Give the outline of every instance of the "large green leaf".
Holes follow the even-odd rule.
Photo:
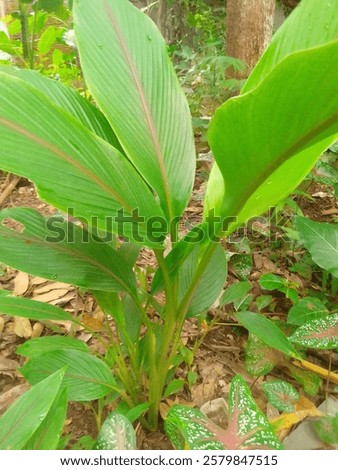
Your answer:
[[[221,245],[218,245],[200,279],[196,285],[194,292],[192,294],[187,315],[190,316],[198,315],[210,307],[217,299],[225,283],[227,275],[227,261],[224,249]],[[189,256],[182,265],[180,271],[178,278],[179,282],[179,290],[180,298],[183,299],[191,285],[202,255],[206,250],[197,245]]]
[[[229,228],[225,227],[224,231],[230,233],[245,221],[262,213],[292,192],[310,170],[322,152],[338,137],[338,81],[333,72],[333,64],[338,61],[338,41],[321,47],[295,53],[282,61],[254,91],[230,100],[217,110],[209,128],[209,141],[218,166],[212,171],[206,198],[205,217],[213,210],[224,219],[233,217],[234,221]],[[213,189],[219,169],[224,179],[224,197],[220,199],[221,188],[216,188],[217,197]]]
[[[88,345],[83,341],[79,340],[75,338],[64,336],[56,336],[49,336],[38,338],[34,338],[30,340],[26,341],[17,348],[16,353],[29,358],[35,357],[47,352],[64,349],[75,349],[84,352],[90,352]]]
[[[25,449],[32,450],[56,450],[62,433],[67,412],[68,398],[68,394],[67,389],[63,389],[59,393],[42,423],[34,434],[25,445]]]
[[[16,208],[14,209],[6,209],[0,212],[0,261],[26,272],[49,279],[56,280],[56,279],[86,288],[109,291],[133,291],[135,287],[134,274],[121,255],[106,244],[97,242],[80,228],[59,218],[47,220],[39,213],[31,209]],[[1,224],[7,219],[13,220],[23,225],[24,231],[16,231]]]
[[[287,320],[288,324],[301,326],[308,321],[321,318],[325,318],[329,313],[328,309],[326,307],[318,298],[312,297],[305,297],[297,302],[291,308],[288,313]]]
[[[93,105],[89,101],[83,97],[74,89],[65,85],[60,82],[44,76],[40,73],[27,69],[22,69],[10,66],[0,66],[0,72],[12,76],[16,77],[21,80],[32,86],[41,92],[58,106],[78,120],[84,126],[120,150],[119,144],[115,135],[104,115]]]
[[[104,362],[92,355],[81,351],[73,350],[60,350],[58,351],[53,351],[34,357],[19,370],[29,382],[34,385],[38,383],[62,367],[68,366],[63,381],[63,385],[68,387],[69,397],[69,401],[88,401],[98,399],[113,391],[117,387],[111,371]]]
[[[316,264],[328,271],[337,278],[338,276],[338,225],[312,221],[313,220],[298,216],[296,219],[296,228],[300,235],[302,241]]]
[[[17,297],[13,297],[9,295],[5,296],[0,295],[0,314],[4,314],[10,316],[16,316],[28,318],[32,320],[41,321],[55,320],[56,321],[74,321],[73,317],[66,311],[58,307],[41,302],[29,299]]]
[[[327,317],[310,321],[297,329],[289,339],[291,341],[304,347],[323,349],[334,349],[338,348],[338,314],[332,314]]]
[[[300,50],[311,48],[325,44],[337,38],[338,34],[338,6],[336,1],[310,0],[303,0],[299,5],[274,35],[270,44],[243,87],[242,94],[250,91],[263,81],[276,65],[288,55]]]
[[[194,178],[195,160],[194,142],[190,114],[187,103],[167,54],[165,42],[152,21],[127,0],[76,0],[74,4],[74,16],[76,37],[82,66],[87,85],[97,103],[108,119],[128,157],[159,197],[163,211],[170,220],[181,215],[190,197]]]
[[[147,185],[124,156],[105,141],[92,133],[43,94],[30,85],[15,77],[0,72],[0,136],[1,140],[0,153],[0,168],[29,178],[36,184],[39,195],[48,202],[66,212],[72,209],[74,217],[84,217],[87,225],[95,225],[102,230],[117,232],[121,235],[135,237],[144,244],[157,245],[154,241],[149,241],[146,236],[147,229],[146,224],[150,217],[159,217],[163,221],[163,214]],[[121,210],[129,219],[119,222],[115,219]]]
[[[60,388],[64,373],[63,369],[58,371],[30,389],[15,402],[0,418],[0,449],[4,450],[8,449],[15,450],[21,450],[27,442],[42,423],[54,402]]]
[[[258,337],[262,341],[269,346],[276,349],[289,356],[299,358],[299,355],[292,344],[280,329],[270,320],[264,317],[263,314],[259,314],[247,311],[244,311],[235,313],[235,316],[240,323],[251,333]]]

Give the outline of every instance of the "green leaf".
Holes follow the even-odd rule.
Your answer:
[[[246,449],[250,448],[277,449],[283,449],[281,442],[277,439],[267,418],[259,408],[252,397],[251,392],[243,377],[236,375],[232,380],[228,400],[229,426],[221,442],[228,443],[225,448],[230,449]]]
[[[165,431],[176,449],[188,448],[194,450],[240,449],[255,448],[283,449],[282,444],[277,440],[267,419],[257,406],[252,397],[249,389],[243,378],[236,375],[231,384],[228,403],[228,413],[229,423],[226,431],[212,422],[199,410],[175,404],[170,410],[165,420]]]
[[[305,297],[297,302],[288,312],[287,323],[300,326],[309,321],[317,319],[324,318],[330,313],[325,306],[318,298],[312,297]]]
[[[204,216],[205,220],[211,211],[225,221],[224,233],[230,234],[245,221],[264,212],[289,195],[308,173],[323,151],[338,137],[338,81],[332,75],[332,64],[338,60],[338,42],[320,47],[295,53],[282,61],[254,91],[229,100],[215,112],[209,130],[209,141],[217,164],[224,178],[225,191],[221,200],[213,194],[215,177],[211,176],[208,186]],[[300,120],[299,116],[306,117]],[[221,206],[221,212],[217,212]]]
[[[10,291],[1,289],[0,292],[0,297],[3,297],[11,295],[13,293]]]
[[[132,292],[135,288],[135,281],[134,274],[121,255],[106,244],[97,242],[89,233],[72,223],[66,222],[61,218],[56,216],[46,219],[40,214],[32,209],[16,208],[0,211],[0,260],[8,265],[43,278],[54,280],[61,280],[85,288],[112,291],[125,291]],[[11,230],[2,224],[7,220],[13,220],[24,226],[24,231]]]
[[[9,296],[10,295],[4,296],[0,295],[0,313],[5,315],[23,317],[38,321],[47,321],[51,320],[60,321],[74,321],[73,317],[66,311],[58,307],[41,302],[29,299]]]
[[[67,393],[67,389],[63,389],[55,399],[45,419],[34,434],[25,445],[25,449],[32,450],[56,450],[62,433],[67,411],[68,398]]]
[[[249,333],[248,339],[247,343],[245,347],[245,367],[248,374],[252,376],[262,376],[267,374],[282,360],[281,354],[274,349],[270,347],[263,341],[259,339],[256,335]]]
[[[338,277],[338,228],[337,224],[331,224],[313,221],[304,217],[297,216],[295,221],[296,227],[300,235],[301,240],[306,248],[310,253],[313,260],[320,267],[330,272],[333,276]]]
[[[118,233],[147,245],[159,247],[158,238],[147,239],[149,229],[148,219],[154,217],[163,220],[163,213],[155,200],[151,191],[136,170],[120,152],[88,130],[43,94],[21,80],[0,72],[0,134],[2,144],[0,148],[0,169],[28,177],[35,183],[40,197],[65,212],[72,210],[72,216],[84,220],[85,224],[104,231]]]
[[[242,93],[245,93],[255,88],[264,80],[277,64],[290,54],[303,49],[307,49],[326,44],[337,38],[338,30],[338,10],[335,2],[318,0],[308,0],[300,2],[300,4],[277,31],[273,37],[270,44],[243,87]]]
[[[104,423],[99,434],[97,441],[94,447],[95,450],[137,450],[136,441],[136,434],[132,425],[126,417],[120,414],[112,412],[114,413],[109,414]]]
[[[190,317],[197,315],[208,309],[217,299],[221,292],[227,277],[227,262],[224,248],[220,245],[218,245],[209,262],[205,270],[197,284],[191,298],[187,316]],[[184,297],[190,287],[192,282],[202,255],[206,251],[197,245],[181,266],[179,277],[180,300]]]
[[[130,409],[125,413],[124,414],[127,419],[132,423],[133,423],[145,413],[149,408],[149,403],[142,403],[142,404],[135,406]]]
[[[267,307],[272,303],[273,297],[270,295],[262,295],[255,298],[255,302],[258,310],[260,311]]]
[[[88,401],[97,399],[106,395],[116,388],[116,384],[111,371],[104,362],[92,355],[81,351],[73,350],[55,350],[32,358],[20,370],[24,377],[33,385],[40,382],[54,372],[64,366],[68,365],[63,381],[63,385],[68,387],[69,397],[69,401]]]
[[[90,350],[86,343],[71,337],[62,336],[58,336],[54,335],[56,336],[51,336],[36,338],[26,341],[17,348],[16,353],[29,358],[35,357],[45,353],[57,350],[69,349],[73,349],[84,352],[89,352]]]
[[[5,450],[18,450],[22,449],[44,420],[52,406],[59,391],[65,370],[58,370],[58,371],[30,389],[18,399],[14,403],[0,418],[0,449]]]
[[[60,82],[44,76],[40,73],[27,69],[22,69],[10,66],[0,66],[0,72],[17,78],[32,86],[42,93],[56,105],[60,107],[85,127],[108,142],[120,151],[121,148],[116,137],[104,115],[93,105],[73,88],[66,86]]]
[[[240,300],[247,296],[248,292],[252,289],[252,284],[248,281],[243,281],[241,282],[235,283],[226,288],[226,289],[220,300],[220,306],[227,305],[232,303],[238,300]]]
[[[315,373],[308,371],[304,370],[289,363],[287,366],[291,374],[303,388],[306,393],[315,398],[319,392],[322,382],[321,378]]]
[[[287,283],[286,279],[278,275],[268,273],[262,275],[259,281],[259,284],[263,290],[279,290],[285,287]]]
[[[235,313],[236,319],[251,333],[257,336],[261,340],[269,346],[278,350],[291,357],[299,358],[299,354],[289,340],[279,328],[270,320],[264,317],[263,315],[247,311]]]
[[[329,416],[325,416],[318,419],[312,423],[313,428],[320,439],[327,444],[334,445],[338,444],[338,412],[334,417]]]
[[[309,348],[326,349],[334,349],[338,348],[338,314],[332,314],[323,318],[310,321],[298,328],[289,339],[292,342]]]
[[[171,395],[176,394],[182,390],[184,386],[184,379],[175,379],[168,385],[164,393],[164,397],[166,398],[170,396]]]
[[[45,29],[40,38],[38,44],[38,50],[41,55],[45,55],[49,53],[52,47],[55,43],[59,37],[61,37],[63,31],[62,31],[54,26],[49,26],[49,27]]]
[[[280,411],[287,412],[292,412],[296,410],[294,405],[299,399],[299,393],[292,385],[285,381],[281,380],[270,380],[262,384],[262,387],[268,401],[276,408]]]
[[[195,167],[195,155],[193,134],[189,109],[187,103],[167,54],[167,49],[163,39],[152,21],[126,0],[82,0],[74,3],[74,17],[76,37],[80,55],[81,63],[87,85],[97,103],[108,119],[128,157],[159,198],[164,212],[168,220],[181,215],[189,200],[194,179]]]
[[[223,450],[224,446],[216,438],[214,433],[210,430],[207,427],[208,422],[206,417],[200,410],[181,405],[173,405],[166,416],[164,426],[165,432],[176,449],[185,449],[187,448],[193,450]]]

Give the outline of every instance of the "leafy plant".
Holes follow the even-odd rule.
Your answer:
[[[173,376],[184,359],[180,353],[181,333],[186,317],[204,314],[221,293],[227,274],[226,256],[220,241],[249,218],[260,214],[291,192],[308,172],[323,151],[335,141],[338,131],[337,110],[338,88],[331,68],[338,56],[338,45],[335,41],[338,9],[319,0],[304,1],[276,36],[247,83],[241,96],[228,101],[216,111],[209,128],[209,140],[216,162],[208,185],[203,222],[182,238],[178,238],[178,223],[191,196],[195,169],[194,141],[188,105],[167,55],[166,45],[151,20],[125,0],[75,0],[74,5],[75,32],[83,72],[89,90],[98,108],[89,105],[67,88],[45,78],[8,68],[0,70],[0,168],[27,177],[34,182],[40,197],[67,214],[47,219],[31,209],[6,209],[0,213],[0,260],[6,264],[48,279],[64,281],[88,290],[94,295],[106,318],[108,340],[62,310],[7,295],[0,296],[3,313],[47,321],[67,317],[95,334],[107,352],[100,358],[69,343],[60,348],[57,341],[39,346],[41,354],[32,353],[21,371],[34,387],[67,365],[63,380],[72,401],[98,400],[98,415],[108,401],[119,399],[130,408],[149,402],[149,409],[140,421],[149,429],[157,429],[161,399],[183,386]],[[237,438],[230,446],[279,445],[268,429],[266,420],[256,408],[249,426],[247,412],[253,406],[243,379],[235,378],[228,406]],[[297,350],[281,331],[261,315],[243,311],[236,314],[237,318],[256,335],[263,330],[265,342],[292,357],[299,357]],[[141,246],[153,250],[158,266],[151,286],[148,274],[135,266]],[[165,295],[165,302],[154,295],[162,290]],[[111,318],[115,322],[116,334],[111,331]]]
[[[271,380],[263,383],[262,387],[269,402],[276,408],[281,411],[288,412],[294,411],[294,404],[299,400],[299,394],[295,388],[287,382],[280,380]]]
[[[224,430],[211,421],[199,410],[180,405],[174,405],[170,410],[165,420],[165,431],[176,449],[198,449],[209,450],[226,449],[230,450],[255,448],[276,449],[281,449],[282,445],[275,436],[267,419],[254,402],[249,389],[243,378],[237,375],[232,381],[228,401],[228,428]]]
[[[136,435],[133,427],[129,420],[124,415],[112,412],[106,419],[98,436],[94,449],[99,450],[136,450]]]

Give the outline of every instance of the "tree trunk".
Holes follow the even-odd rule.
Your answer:
[[[271,39],[272,34],[275,6],[275,0],[227,0],[226,35],[226,45],[227,55],[241,60],[247,65],[247,69],[243,72],[231,71],[231,77],[240,79],[246,78],[261,56]]]

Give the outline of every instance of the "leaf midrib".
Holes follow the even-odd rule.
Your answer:
[[[146,119],[148,127],[153,144],[159,167],[167,204],[169,219],[173,220],[173,210],[171,204],[168,179],[163,155],[154,123],[149,105],[139,77],[131,56],[128,46],[125,40],[119,24],[118,23],[115,18],[110,4],[108,0],[104,0],[104,7],[121,48],[124,54],[126,62],[129,68],[139,96],[140,100]]]
[[[105,183],[96,175],[78,162],[72,157],[57,147],[19,125],[10,120],[0,116],[0,124],[2,124],[9,129],[14,131],[43,147],[71,165],[76,168],[88,178],[93,181],[118,202],[133,216],[133,209],[129,206],[127,202],[122,199],[112,188]]]
[[[87,262],[92,265],[100,269],[111,277],[119,284],[123,287],[126,292],[132,293],[132,289],[126,284],[112,271],[97,261],[96,259],[75,250],[68,249],[60,244],[53,244],[53,247],[58,251],[62,253],[68,254],[72,257],[74,257],[74,254],[83,261]],[[0,234],[10,234],[12,238],[15,238],[21,241],[25,241],[29,243],[34,243],[40,246],[45,247],[51,248],[50,246],[51,244],[45,241],[33,236],[28,236],[24,233],[22,234],[10,229],[4,229],[0,227]]]

